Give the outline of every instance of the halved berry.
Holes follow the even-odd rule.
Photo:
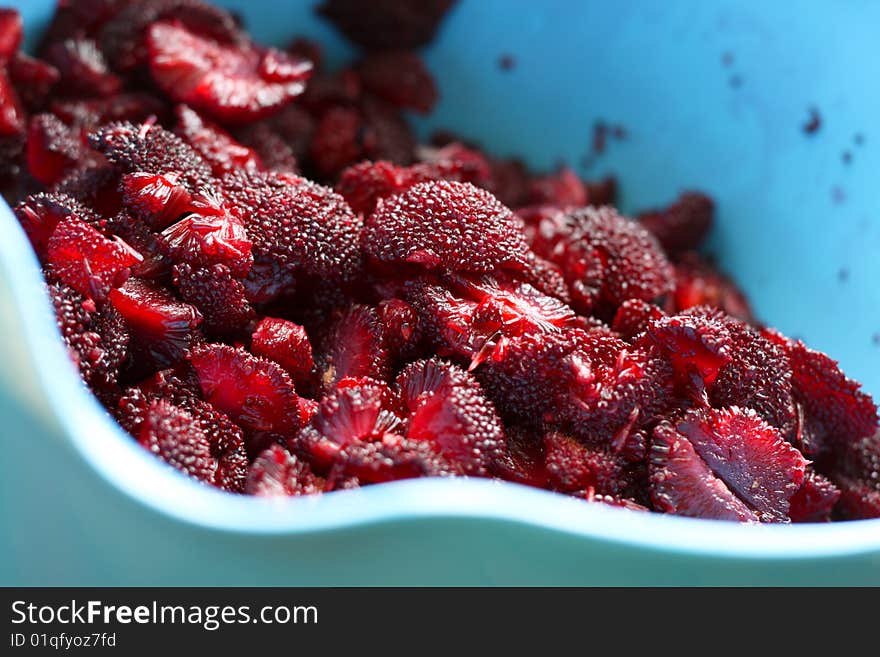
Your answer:
[[[219,334],[234,334],[242,331],[254,316],[254,311],[247,300],[244,287],[227,266],[222,264],[203,266],[196,266],[183,262],[173,266],[173,281],[184,301],[196,307],[204,317],[203,328],[207,331]]]
[[[245,276],[253,263],[252,243],[241,221],[236,216],[214,203],[205,203],[175,223],[169,226],[161,233],[159,240],[172,259],[195,266],[209,267],[213,265],[225,265],[237,276]]]
[[[251,350],[255,355],[275,361],[285,369],[298,387],[308,383],[315,365],[308,336],[304,327],[289,320],[270,317],[264,317],[257,325],[252,335]]]
[[[409,49],[417,48],[430,42],[444,16],[455,0],[380,0],[367,7],[357,0],[325,0],[317,11],[329,20],[350,40],[368,49],[382,50],[394,48]]]
[[[53,185],[75,166],[82,154],[83,146],[79,136],[72,131],[53,114],[40,114],[32,117],[28,128],[27,149],[28,170],[38,181],[47,186]]]
[[[675,431],[687,439],[712,471],[744,502],[764,521],[787,521],[790,499],[803,484],[807,462],[799,451],[786,442],[778,431],[764,421],[755,412],[734,407],[729,409],[690,411],[679,421],[673,424]]]
[[[491,466],[500,460],[506,448],[504,429],[492,403],[487,399],[480,385],[473,376],[453,364],[435,359],[414,362],[407,366],[397,379],[409,420],[406,436],[410,440],[426,442],[450,462],[458,464],[466,474],[485,476]]]
[[[493,278],[474,279],[456,277],[449,280],[446,287],[427,282],[410,286],[409,297],[417,311],[430,339],[441,355],[452,355],[464,360],[472,370],[488,358],[503,357],[508,339],[528,333],[540,334],[557,332],[576,323],[574,312],[555,298],[542,294],[529,284]]]
[[[162,19],[174,19],[193,32],[230,44],[240,42],[243,37],[234,18],[229,12],[200,0],[122,0],[122,6],[104,21],[98,33],[101,47],[116,70],[127,73],[148,63],[147,31],[150,25]]]
[[[639,299],[630,299],[620,304],[612,324],[612,329],[620,334],[624,339],[631,340],[645,331],[654,322],[664,317],[665,313],[658,306]]]
[[[255,120],[272,113],[303,92],[312,67],[311,63],[274,49],[262,51],[249,44],[243,43],[231,46],[191,32],[179,23],[157,22],[148,27],[147,36],[151,73],[160,88],[177,101],[186,103],[224,122],[241,123]]]
[[[167,256],[155,233],[151,231],[148,224],[124,211],[122,211],[101,223],[108,232],[118,237],[135,249],[143,257],[142,261],[131,266],[132,276],[145,279],[155,280],[159,279],[166,280],[171,271],[172,261]]]
[[[364,157],[374,160],[384,159],[400,165],[408,165],[413,162],[416,148],[416,137],[410,125],[396,108],[382,100],[371,96],[365,96],[362,100],[361,109],[363,113],[365,132],[363,140],[365,149]]]
[[[47,243],[46,254],[47,266],[55,276],[82,294],[96,301],[103,301],[111,290],[124,284],[130,274],[130,268],[143,260],[142,256],[119,238],[106,238],[94,228],[77,218],[70,216],[59,222]]]
[[[138,126],[128,122],[117,122],[106,125],[93,134],[89,135],[89,142],[92,147],[104,154],[107,159],[127,173],[142,172],[154,174],[164,174],[176,172],[181,174],[180,182],[192,193],[211,187],[213,179],[211,169],[201,156],[190,146],[177,136],[156,125],[148,123]]]
[[[45,254],[48,242],[59,222],[68,219],[78,219],[97,226],[98,221],[94,214],[84,206],[72,198],[64,194],[48,194],[40,193],[28,197],[15,207],[16,216],[29,238],[34,249],[42,258]]]
[[[156,230],[161,230],[191,209],[192,196],[183,185],[178,184],[182,174],[178,172],[169,172],[162,174],[136,172],[123,175],[120,184],[123,204],[130,213]]]
[[[156,369],[166,367],[179,361],[192,345],[196,329],[202,321],[202,316],[194,306],[181,302],[164,288],[157,287],[138,279],[132,278],[122,287],[111,291],[109,299],[115,309],[121,314],[136,340],[140,356],[144,358]]]
[[[192,349],[189,359],[198,376],[204,398],[248,431],[271,431],[291,436],[299,427],[298,399],[292,382],[286,372],[274,362],[253,356],[243,349],[219,344],[202,344]]]
[[[745,295],[732,280],[723,274],[696,253],[685,253],[680,255],[675,265],[675,290],[670,299],[676,312],[680,312],[695,306],[705,305],[721,309],[731,316],[746,322],[754,322],[754,316]]]
[[[189,143],[211,166],[215,175],[219,177],[237,168],[246,168],[263,169],[262,161],[256,152],[234,140],[231,135],[218,125],[203,118],[192,109],[185,105],[181,105],[176,108],[177,122],[175,131]]]
[[[612,313],[622,302],[633,298],[651,302],[673,290],[673,269],[653,236],[635,222],[618,214],[613,208],[606,206],[599,208],[587,207],[556,215],[541,222],[532,245],[538,255],[558,265],[570,289],[575,310],[585,313],[606,313],[609,306]]]
[[[804,482],[795,494],[791,497],[789,513],[792,522],[826,522],[830,520],[832,511],[841,495],[840,490],[827,478],[808,467],[806,471]]]
[[[121,195],[118,189],[119,176],[115,167],[108,164],[88,164],[84,166],[78,166],[60,180],[53,188],[54,193],[66,195],[92,210],[99,216],[106,219],[117,215],[122,209]]]
[[[23,30],[21,17],[18,11],[13,8],[0,8],[0,60],[7,60],[13,56],[18,49],[21,43],[23,35]]]
[[[322,341],[320,352],[317,359],[318,374],[325,389],[332,389],[342,379],[348,377],[369,377],[379,380],[386,380],[390,373],[390,361],[379,316],[375,308],[362,305],[352,305],[333,322]]]
[[[190,412],[163,400],[156,400],[149,405],[138,435],[138,440],[141,445],[180,471],[196,479],[233,492],[242,492],[247,462],[242,440],[212,441],[211,436],[205,432]]]
[[[408,168],[399,166],[387,161],[364,161],[347,168],[342,172],[335,188],[346,200],[354,212],[367,216],[371,214],[380,200],[403,191],[413,184],[411,172]]]
[[[51,111],[69,125],[78,128],[86,135],[110,122],[129,122],[140,125],[151,125],[156,122],[164,123],[170,115],[170,108],[163,99],[153,93],[133,91],[119,93],[106,97],[68,100],[62,99],[51,102]]]
[[[46,49],[44,55],[47,61],[61,74],[55,89],[69,96],[111,96],[118,92],[122,85],[121,79],[110,71],[103,54],[93,40],[86,38],[71,38],[54,43]]]
[[[273,445],[260,454],[250,467],[245,488],[247,494],[266,497],[278,497],[315,494],[323,491],[324,483],[322,479],[313,473],[309,465],[278,445]]]
[[[322,399],[309,425],[302,430],[297,438],[297,443],[317,466],[328,468],[337,457],[341,449],[353,444],[381,440],[384,435],[401,431],[404,425],[397,412],[396,394],[385,384],[371,379],[346,379],[343,384]]]
[[[749,522],[757,522],[760,518],[732,492],[722,480],[715,475],[706,463],[696,452],[692,444],[668,422],[663,422],[655,428],[650,452],[651,496],[654,506],[661,511],[690,517]]]
[[[673,255],[698,248],[704,241],[712,226],[715,207],[713,199],[701,192],[684,192],[676,201],[666,208],[646,211],[639,214],[636,219],[656,237],[660,244],[668,254]]]
[[[528,249],[524,237],[511,212],[487,192],[467,183],[440,181],[417,184],[402,194],[383,201],[366,221],[364,243],[367,253],[378,262],[387,266],[411,265],[430,270],[487,273],[503,268],[522,269]]]
[[[421,58],[413,52],[401,50],[368,54],[356,67],[365,89],[401,109],[409,109],[425,114],[432,110],[438,98],[438,93],[432,77]]]
[[[291,272],[302,272],[322,278],[349,279],[355,276],[360,269],[360,244],[361,221],[352,212],[342,197],[327,188],[300,177],[272,172],[237,171],[223,179],[224,192],[232,207],[244,221],[246,230],[253,243],[254,258]]]

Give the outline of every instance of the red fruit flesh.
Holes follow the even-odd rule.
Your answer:
[[[124,284],[130,274],[130,267],[140,262],[143,257],[116,236],[112,239],[105,237],[95,229],[77,218],[70,216],[60,221],[48,241],[46,251],[47,267],[62,281],[84,295],[97,301],[103,301],[111,290]]]
[[[308,381],[315,365],[313,358],[311,345],[304,327],[288,320],[266,317],[257,324],[251,339],[251,350],[255,355],[275,361],[285,369],[297,385],[304,384]]]
[[[0,137],[7,137],[21,135],[25,129],[25,115],[17,93],[13,87],[4,69],[0,66]]]
[[[56,117],[50,113],[33,116],[29,125],[26,150],[29,170],[34,177],[46,186],[51,186],[59,180],[71,169],[75,166],[82,153],[82,144],[79,136],[75,134]]]
[[[196,112],[185,105],[181,105],[176,109],[177,119],[176,132],[188,142],[211,166],[214,174],[219,177],[238,168],[253,169],[263,169],[262,162],[256,152],[234,140],[231,135],[216,124],[204,119]]]
[[[832,511],[840,498],[841,492],[830,480],[808,467],[806,472],[804,481],[799,490],[791,497],[789,513],[792,522],[826,522],[830,520]]]
[[[323,341],[322,348],[317,360],[319,376],[325,389],[330,390],[342,379],[348,377],[358,378],[369,377],[379,380],[386,380],[390,373],[389,355],[385,343],[382,326],[376,309],[356,304],[344,312],[333,324]]]
[[[166,174],[156,174],[138,172],[123,175],[120,184],[123,204],[130,213],[148,224],[151,228],[160,230],[191,209],[192,197],[185,187],[178,184],[181,177],[180,172],[170,172]]]
[[[311,63],[275,50],[260,51],[247,44],[229,45],[195,34],[179,24],[159,21],[148,28],[147,36],[151,74],[161,89],[177,101],[186,103],[222,121],[233,123],[241,123],[268,116],[302,93],[311,71]]]
[[[298,399],[292,382],[286,372],[276,363],[253,356],[242,349],[219,344],[203,344],[192,349],[189,359],[198,376],[199,382],[204,398],[248,431],[270,431],[291,436],[299,427]]]
[[[157,368],[166,367],[179,361],[192,345],[196,328],[202,323],[202,316],[193,306],[180,302],[166,289],[153,286],[144,281],[132,278],[125,285],[110,292],[109,300],[115,309],[121,314],[132,333],[137,339],[145,357]]]
[[[456,366],[436,360],[414,362],[406,367],[397,380],[409,418],[406,437],[417,442],[427,442],[442,456],[450,462],[459,464],[467,475],[485,475],[490,467],[501,459],[506,443],[504,431],[493,405],[488,401],[476,379]]]
[[[103,54],[93,40],[84,38],[72,38],[52,44],[45,52],[45,58],[58,72],[60,77],[55,89],[69,96],[92,96],[109,97],[120,91],[122,84],[121,79],[110,71]]]
[[[655,429],[650,454],[651,480],[651,496],[655,507],[664,512],[693,517],[748,522],[758,522],[758,516],[728,488],[724,482],[713,473],[706,463],[699,456],[690,442],[675,430],[669,422],[663,422]]]
[[[742,411],[734,407],[723,411],[693,411],[686,414],[682,420],[674,425],[674,431],[688,440],[700,457],[712,471],[719,478],[764,521],[785,521],[788,516],[790,499],[802,485],[807,462],[799,452],[784,441],[781,435],[752,411]]]
[[[245,276],[253,263],[252,244],[242,223],[237,217],[219,208],[210,206],[201,212],[192,212],[165,229],[159,237],[160,242],[170,257],[177,262],[182,262],[195,266],[209,267],[213,265],[225,265],[237,276]]]

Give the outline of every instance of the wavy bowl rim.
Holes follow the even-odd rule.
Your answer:
[[[880,519],[827,524],[749,525],[638,512],[589,503],[523,485],[485,479],[415,479],[301,498],[267,499],[228,494],[194,482],[140,448],[104,411],[96,399],[83,385],[63,346],[43,285],[39,263],[24,232],[7,203],[0,201],[0,227],[7,239],[0,240],[0,274],[8,283],[13,312],[21,330],[27,359],[34,367],[39,389],[59,431],[90,470],[129,499],[169,519],[202,528],[244,536],[294,536],[429,519],[483,519],[521,525],[536,530],[558,532],[574,538],[668,552],[724,558],[755,559],[811,559],[880,552]]]

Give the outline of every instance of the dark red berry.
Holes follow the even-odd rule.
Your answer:
[[[278,497],[313,494],[323,492],[324,484],[322,479],[314,474],[308,465],[279,445],[275,445],[262,452],[250,467],[244,492],[253,495],[267,497]]]
[[[348,38],[359,45],[372,50],[418,48],[430,42],[444,16],[454,3],[454,0],[380,0],[367,6],[357,0],[325,0],[317,11],[328,19]]]
[[[646,211],[637,216],[638,221],[655,236],[666,252],[672,255],[698,248],[702,244],[712,227],[715,207],[714,201],[708,196],[699,192],[685,192],[672,204],[666,208]]]
[[[32,117],[29,126],[27,140],[27,158],[29,171],[38,181],[47,186],[53,185],[75,166],[82,154],[83,146],[79,136],[72,131],[55,116],[51,114],[39,114]]]
[[[262,161],[255,151],[235,141],[232,136],[216,124],[203,118],[194,110],[185,105],[181,105],[176,108],[177,122],[175,132],[185,139],[211,166],[214,174],[218,177],[239,168],[252,169],[263,169]]]
[[[407,109],[426,114],[432,110],[438,98],[438,93],[431,75],[418,55],[408,51],[386,51],[367,55],[360,63],[357,68],[365,89],[395,106],[401,109]]]
[[[251,350],[255,355],[275,361],[283,367],[292,378],[296,385],[306,384],[310,378],[315,365],[312,352],[312,348],[304,327],[288,320],[269,317],[264,317],[257,325],[252,335],[251,344]]]

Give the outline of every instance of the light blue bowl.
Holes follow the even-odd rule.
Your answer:
[[[846,371],[880,393],[879,347],[873,337],[880,329],[880,192],[876,184],[880,135],[880,51],[876,39],[880,5],[875,3],[651,2],[590,3],[463,0],[426,54],[444,96],[438,110],[419,128],[450,127],[502,154],[524,154],[535,167],[551,167],[561,158],[577,165],[597,118],[626,125],[631,136],[611,149],[590,174],[620,173],[626,210],[664,203],[686,187],[702,188],[717,197],[721,213],[711,246],[744,285],[762,318],[840,359]],[[519,486],[480,480],[417,480],[310,498],[270,501],[229,496],[195,485],[135,446],[80,387],[60,343],[42,290],[36,261],[7,207],[0,205],[0,330],[0,369],[6,381],[0,401],[0,584],[39,584],[880,584],[880,520],[821,526],[754,527],[629,512],[590,504]],[[327,44],[331,62],[343,62],[352,51],[302,3],[224,2],[239,9],[258,37],[282,44],[292,32],[314,36]],[[46,22],[52,4],[47,0],[21,1],[30,37]],[[800,130],[813,104],[823,113],[822,129],[810,138]],[[515,56],[516,68],[503,73],[496,63],[503,53]],[[856,132],[866,136],[863,146],[853,144]],[[852,164],[842,163],[842,152],[852,152]]]

